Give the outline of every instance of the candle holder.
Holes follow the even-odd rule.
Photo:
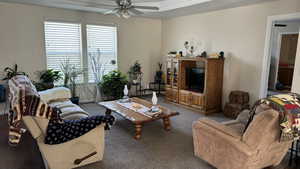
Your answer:
[[[124,94],[123,98],[119,101],[122,103],[126,103],[130,102],[130,97],[129,99],[128,93],[129,93],[127,85],[125,85],[124,88],[123,92]]]
[[[151,108],[151,112],[159,112],[160,110],[158,106],[157,105],[158,99],[156,93],[157,92],[153,92],[152,101],[153,106]]]

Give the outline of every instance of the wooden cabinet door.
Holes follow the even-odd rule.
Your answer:
[[[182,90],[180,90],[179,95],[179,103],[182,104],[186,105],[190,105],[191,95],[192,94],[188,91]]]
[[[198,108],[202,108],[205,104],[204,95],[200,93],[191,93],[191,105]]]
[[[165,96],[168,101],[172,101],[173,99],[173,93],[171,88],[167,88],[165,89],[166,91],[166,95]]]
[[[173,102],[178,103],[178,98],[179,96],[178,89],[172,89],[172,96]]]
[[[172,87],[174,88],[178,88],[178,82],[179,78],[178,80],[179,67],[178,60],[174,60],[173,63],[173,70],[172,75],[173,73],[172,80]]]
[[[165,96],[168,101],[172,101],[173,102],[178,103],[178,90],[176,89],[170,88],[166,88],[166,95]]]
[[[170,59],[168,59],[166,63],[166,80],[165,78],[166,83],[166,87],[171,87],[172,85],[172,60]]]

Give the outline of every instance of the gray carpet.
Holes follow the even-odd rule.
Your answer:
[[[205,162],[193,155],[192,128],[192,122],[200,118],[204,117],[203,115],[173,104],[165,103],[161,97],[158,102],[160,104],[171,109],[171,110],[180,112],[181,114],[172,118],[171,120],[172,130],[168,132],[162,128],[162,121],[157,121],[152,123],[146,124],[143,128],[142,136],[141,140],[137,141],[133,139],[134,133],[134,128],[131,123],[117,116],[117,122],[113,128],[106,133],[106,147],[103,162],[85,167],[81,169],[131,169],[212,169],[212,167]],[[94,104],[89,104],[82,107],[92,114],[105,111]],[[208,117],[220,121],[228,120],[221,115],[214,115]]]
[[[117,116],[117,121],[111,130],[106,132],[106,141],[104,157],[103,161],[83,167],[79,169],[214,169],[210,165],[193,155],[192,128],[192,122],[200,118],[204,118],[204,115],[192,111],[173,104],[165,103],[160,97],[158,103],[182,114],[171,119],[172,130],[168,132],[163,129],[161,121],[146,124],[143,128],[142,136],[141,140],[137,141],[133,139],[134,131],[134,127],[127,121]],[[1,135],[0,140],[0,169],[44,169],[43,164],[37,147],[29,134],[25,134],[21,143],[18,148],[12,149],[7,146],[7,124],[5,124],[4,120],[0,120],[0,131]],[[92,114],[104,114],[104,109],[94,104],[85,104],[81,106]],[[208,117],[218,121],[222,121],[229,120],[219,114],[208,116]]]

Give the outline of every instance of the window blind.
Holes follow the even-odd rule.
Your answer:
[[[78,68],[82,68],[82,63],[81,40],[81,24],[73,23],[50,22],[45,22],[44,26],[45,30],[45,42],[47,61],[47,69],[61,70],[61,64],[68,59],[70,64],[74,65]]]
[[[97,82],[101,79],[104,74],[106,74],[111,71],[117,69],[117,28],[113,26],[88,25],[86,25],[87,33],[87,39],[88,65],[88,76],[89,82]]]

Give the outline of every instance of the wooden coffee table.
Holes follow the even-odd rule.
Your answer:
[[[117,114],[130,121],[135,127],[135,134],[134,138],[138,140],[139,139],[141,138],[142,128],[145,123],[151,122],[162,119],[164,128],[167,131],[171,130],[170,117],[175,116],[180,114],[177,112],[173,112],[170,110],[162,106],[158,106],[162,111],[160,115],[156,117],[150,117],[142,114],[131,109],[125,107],[117,103],[117,101],[108,101],[106,102],[99,102],[98,104],[106,108],[106,114],[110,114],[113,112]],[[131,101],[145,106],[151,109],[152,103],[142,99],[138,98],[131,98]]]

